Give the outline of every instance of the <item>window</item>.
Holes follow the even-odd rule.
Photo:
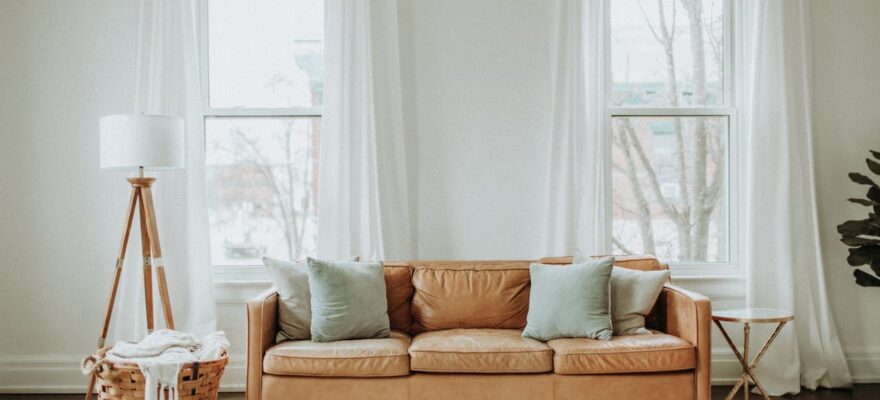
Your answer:
[[[733,154],[737,137],[732,79],[731,14],[729,0],[609,0],[606,73],[608,107],[606,130],[610,136],[611,157],[609,213],[611,245],[617,254],[656,254],[659,258],[682,264],[709,263],[732,263],[736,238],[733,214],[736,210]]]
[[[212,262],[215,266],[243,266],[260,264],[259,257],[265,254],[294,259],[313,253],[315,247],[317,180],[323,82],[323,0],[204,0],[202,67],[205,108],[206,173]]]

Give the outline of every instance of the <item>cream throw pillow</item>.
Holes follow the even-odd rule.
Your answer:
[[[650,312],[670,275],[670,270],[648,271],[641,271],[618,267],[614,267],[611,276],[611,309],[613,334],[617,336],[647,334],[652,334],[645,327],[645,316]]]

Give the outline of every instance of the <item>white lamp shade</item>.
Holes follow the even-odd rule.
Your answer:
[[[100,162],[101,168],[110,169],[132,169],[140,167],[147,169],[182,169],[185,165],[185,149],[184,120],[181,118],[157,115],[131,114],[133,115],[111,115],[101,117],[99,122],[100,134]]]

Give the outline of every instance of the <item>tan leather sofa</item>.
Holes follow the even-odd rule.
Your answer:
[[[247,302],[247,400],[274,399],[647,399],[710,400],[710,301],[704,296],[667,284],[646,323],[655,335],[615,337],[610,341],[559,339],[544,343],[519,336],[526,323],[529,293],[529,261],[416,261],[385,264],[389,318],[392,330],[391,338],[315,343],[307,340],[276,343],[278,295],[271,291]],[[667,269],[666,265],[650,257],[618,257],[617,266],[645,270]],[[568,264],[572,259],[560,257],[537,260],[549,264]]]

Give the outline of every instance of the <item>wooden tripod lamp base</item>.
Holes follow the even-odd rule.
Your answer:
[[[127,179],[132,187],[128,204],[123,234],[115,267],[112,286],[98,343],[99,350],[105,346],[120,281],[131,230],[136,212],[139,216],[139,221],[141,236],[141,246],[143,258],[143,274],[145,301],[146,322],[148,332],[152,332],[154,328],[153,297],[153,267],[155,267],[158,289],[163,311],[166,329],[174,329],[174,324],[161,249],[152,197],[151,185],[155,182],[155,178],[141,176]],[[94,390],[96,376],[92,373],[86,395],[86,399],[90,399]]]
[[[141,234],[141,246],[143,258],[143,273],[147,329],[151,332],[154,328],[153,305],[152,270],[155,265],[160,298],[162,304],[166,328],[174,329],[173,315],[171,309],[161,249],[152,197],[151,186],[155,182],[155,178],[146,177],[128,178],[132,187],[124,228],[122,240],[117,258],[112,287],[105,315],[104,325],[101,333],[99,347],[103,347],[108,331],[129,240],[135,214],[139,214],[139,222]]]

